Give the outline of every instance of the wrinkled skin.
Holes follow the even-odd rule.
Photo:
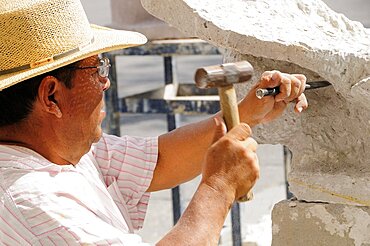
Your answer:
[[[92,68],[90,69],[75,70],[76,72],[72,80],[73,89],[65,89],[60,97],[64,97],[60,106],[65,118],[65,130],[70,134],[66,134],[67,141],[72,145],[75,141],[84,146],[88,149],[90,149],[91,144],[98,141],[102,134],[101,124],[106,114],[102,111],[104,106],[103,97],[103,91],[109,88],[109,80],[106,78],[100,78],[97,72],[97,69]],[[78,66],[81,67],[98,65],[98,57],[95,56],[81,61]]]
[[[218,189],[223,192],[228,191],[229,194],[233,194],[233,197],[237,199],[245,195],[253,186],[259,177],[259,169],[258,160],[256,152],[258,144],[251,136],[252,132],[250,128],[247,124],[241,124],[234,128],[226,134],[225,126],[222,124],[222,128],[218,125],[222,123],[218,123],[212,146],[208,149],[202,169],[202,182]]]
[[[97,142],[100,138],[102,134],[101,124],[105,114],[103,111],[103,92],[109,88],[110,83],[107,78],[101,78],[98,74],[97,66],[99,65],[99,59],[97,55],[82,60],[78,62],[78,67],[94,67],[85,69],[75,69],[71,80],[72,88],[67,88],[64,83],[53,76],[48,75],[41,79],[36,98],[33,104],[33,109],[26,119],[17,123],[0,128],[0,140],[4,143],[17,145],[26,147],[35,151],[53,163],[61,165],[77,164],[83,155],[90,150],[92,143]]]
[[[250,90],[245,98],[240,102],[239,107],[240,118],[242,122],[246,122],[252,127],[261,123],[266,123],[279,117],[283,113],[286,108],[288,103],[295,101],[295,112],[299,113],[308,107],[308,102],[303,92],[305,88],[306,80],[306,76],[299,74],[288,74],[277,71],[267,71],[262,74],[260,81]],[[281,93],[275,96],[268,96],[258,99],[255,95],[257,89],[264,88],[272,88],[279,86]]]

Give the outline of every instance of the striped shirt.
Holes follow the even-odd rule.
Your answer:
[[[0,245],[126,245],[145,245],[139,236],[132,232],[142,227],[150,194],[146,192],[151,182],[158,155],[158,144],[156,138],[147,138],[119,137],[104,135],[100,141],[93,145],[89,153],[83,156],[77,165],[57,165],[50,162],[37,153],[27,148],[11,145],[0,145]]]

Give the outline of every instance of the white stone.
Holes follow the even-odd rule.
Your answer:
[[[293,151],[292,173],[289,175],[291,191],[301,200],[330,202],[370,206],[370,109],[370,30],[363,27],[361,23],[350,20],[343,15],[332,11],[326,4],[319,0],[235,0],[231,1],[215,0],[142,0],[142,4],[149,12],[176,27],[190,36],[196,36],[216,45],[227,49],[225,61],[249,60],[255,69],[255,80],[265,70],[277,69],[285,72],[306,74],[309,80],[327,80],[334,86],[306,92],[310,107],[300,116],[295,115],[291,110],[276,122],[254,128],[254,136],[259,142],[278,143],[286,145]],[[239,97],[251,86],[251,82],[246,85],[237,86]]]
[[[353,245],[358,246],[370,244],[370,207],[359,207],[347,205],[331,204],[309,203],[297,202],[297,207],[289,207],[289,201],[284,201],[275,205],[272,213],[273,221],[273,228],[278,228],[278,230],[273,230],[273,238],[272,245]]]
[[[351,96],[352,87],[356,85],[358,91],[369,89],[370,71],[370,31],[358,22],[351,21],[341,14],[334,13],[326,4],[319,0],[237,0],[229,1],[215,0],[142,0],[142,4],[150,13],[174,26],[191,36],[197,36],[218,46],[232,49],[242,54],[248,54],[258,57],[262,57],[270,59],[288,61],[318,73],[320,76],[333,83],[336,89],[346,96]]]

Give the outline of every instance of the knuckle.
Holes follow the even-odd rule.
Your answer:
[[[306,82],[307,80],[306,76],[302,74],[299,74],[294,77],[298,78],[301,82]]]
[[[249,150],[245,150],[244,152],[244,156],[247,161],[252,169],[252,170],[257,171],[259,171],[258,158],[257,154],[253,151]]]
[[[243,157],[246,161],[246,162],[250,163],[254,163],[256,160],[256,156],[255,152],[254,152],[251,150],[246,148],[244,149],[243,150]]]
[[[251,144],[253,144],[256,148],[256,150],[259,145],[255,139],[251,137],[249,138],[251,142]]]
[[[282,76],[281,83],[285,86],[292,84],[291,83],[290,79],[285,76]]]
[[[258,178],[259,178],[260,172],[260,168],[258,164],[257,154],[256,156],[255,154],[256,158],[254,163],[256,164],[252,166],[252,167],[253,174],[254,172],[257,177]]]
[[[233,145],[234,145],[234,140],[228,137],[226,137],[222,139],[223,144],[229,147]]]
[[[260,175],[260,170],[258,166],[257,165],[253,165],[252,167],[251,165],[250,172],[250,176],[251,180],[255,181],[259,179]]]
[[[275,71],[266,71],[262,73],[261,77],[271,76],[270,75]]]
[[[245,132],[246,135],[249,136],[252,134],[252,131],[249,125],[244,123],[241,123],[239,127],[242,128],[243,132]]]
[[[232,148],[233,148],[234,144],[235,146],[235,141],[229,137],[225,136],[226,137],[221,138],[218,142],[219,149],[224,149],[228,150]]]
[[[293,79],[292,82],[292,86],[298,89],[299,89],[301,85],[301,81],[297,79]]]

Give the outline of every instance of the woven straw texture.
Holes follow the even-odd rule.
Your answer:
[[[78,0],[0,0],[0,73],[5,71],[6,74],[0,76],[0,90],[4,89],[19,82],[38,75],[55,69],[96,54],[129,47],[146,43],[146,38],[141,34],[134,32],[114,30],[89,24],[85,13],[81,4]],[[9,73],[9,69],[15,69],[20,71]],[[26,69],[19,70],[19,68],[26,65]],[[30,66],[34,68],[27,68]],[[64,56],[65,53],[69,54]]]

